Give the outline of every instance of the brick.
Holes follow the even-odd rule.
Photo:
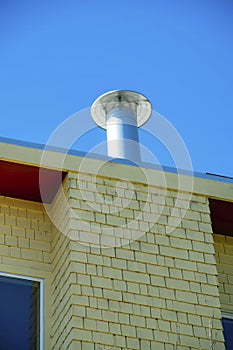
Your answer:
[[[165,287],[165,278],[163,277],[152,275],[151,278],[151,284],[155,286],[160,286]]]
[[[24,228],[12,227],[12,234],[19,237],[25,237],[26,233],[25,229]]]
[[[121,301],[122,299],[122,293],[120,291],[108,290],[104,290],[103,292],[104,298],[109,299]]]
[[[134,254],[135,253],[131,250],[123,249],[116,249],[116,254],[114,255],[118,258],[121,258],[127,260],[133,260],[135,259]]]
[[[210,215],[208,214],[202,213],[200,214],[201,216],[201,221],[209,223],[211,222]]]
[[[193,292],[200,293],[201,291],[200,284],[195,282],[191,282],[189,283],[190,287],[190,291]]]
[[[10,207],[6,205],[1,205],[1,213],[4,214],[9,215],[10,213]]]
[[[21,250],[22,258],[24,259],[38,261],[42,261],[43,259],[42,253],[39,251],[30,249],[26,249],[22,248]]]
[[[218,287],[216,286],[204,284],[201,284],[201,289],[203,294],[218,296]]]
[[[18,245],[18,241],[17,237],[11,236],[5,236],[5,244],[11,246],[16,246]]]
[[[123,276],[124,280],[135,282],[139,282],[148,284],[150,283],[150,279],[148,275],[146,274],[135,272],[127,271],[123,271]]]
[[[201,316],[197,315],[195,315],[188,313],[187,315],[188,319],[188,323],[194,325],[200,326],[202,322],[201,321]]]
[[[10,255],[15,258],[21,258],[21,252],[20,248],[16,247],[11,247],[10,250]]]
[[[185,232],[186,232],[186,236],[187,238],[192,240],[195,241],[204,241],[204,236],[203,232],[192,230],[186,229]]]
[[[199,294],[198,296],[198,300],[200,305],[212,306],[214,308],[220,308],[219,296],[218,294],[215,296],[205,295]]]
[[[150,329],[145,328],[141,328],[137,327],[137,338],[152,340],[153,340],[153,331]]]
[[[177,247],[183,249],[192,249],[192,242],[190,240],[177,238],[173,237],[171,237],[171,244],[173,247]]]
[[[51,248],[50,249],[50,245],[49,243],[44,241],[30,240],[30,247],[33,249],[49,252]]]
[[[183,259],[188,259],[188,252],[185,250],[181,250],[177,248],[170,247],[160,246],[160,254],[165,255],[163,256],[175,257]]]
[[[169,273],[170,277],[178,279],[182,279],[183,278],[182,271],[181,269],[175,268],[169,268]],[[185,272],[187,271],[183,271],[183,273]]]
[[[233,237],[229,235],[227,235],[225,236],[226,244],[227,245],[233,245]]]
[[[122,331],[121,333],[121,325],[119,324],[113,323],[109,323],[109,332],[114,334],[114,335],[116,334],[121,335]]]
[[[158,322],[158,329],[162,331],[166,331],[169,332],[171,331],[171,325],[170,321],[166,321],[166,320],[159,319]]]
[[[166,320],[177,322],[177,313],[175,311],[167,310],[162,310],[161,313],[163,319]]]
[[[209,284],[218,285],[218,281],[217,276],[209,275],[207,275],[207,283]],[[218,277],[219,279],[221,275],[219,275]]]
[[[183,335],[181,335],[180,338],[181,343],[183,346],[190,347],[196,349],[200,349],[199,345],[199,341],[198,338],[194,338],[193,336]]]
[[[20,227],[27,228],[31,228],[31,224],[30,220],[23,218],[18,217],[17,220],[17,226]]]
[[[186,229],[198,231],[199,229],[199,227],[198,222],[190,220],[182,220],[182,227]]]
[[[171,288],[174,289],[174,288],[178,290],[178,289],[183,290],[189,290],[190,288],[189,283],[187,281],[175,279],[167,278],[165,278],[166,282],[166,283],[167,288]]]
[[[126,325],[122,324],[121,328],[122,332],[122,335],[130,337],[135,337],[136,339],[136,327],[128,325]]]
[[[5,219],[4,220],[4,215],[2,214],[0,214],[0,225],[4,225]]]
[[[164,266],[159,265],[155,265],[147,264],[146,269],[147,272],[154,275],[163,276],[169,276],[169,268]]]
[[[201,222],[197,223],[199,224],[199,230],[202,232],[212,233],[213,231],[212,232],[212,227],[211,223],[206,223]]]
[[[29,248],[29,239],[25,238],[23,238],[19,237],[18,239],[18,243],[19,247],[28,248]]]
[[[16,226],[16,217],[12,217],[12,216],[5,215],[5,219],[4,221],[5,225],[14,226]]]
[[[108,278],[93,276],[91,276],[92,285],[96,287],[102,287],[111,289],[112,287],[112,281]]]
[[[73,339],[86,340],[91,341],[93,340],[92,336],[92,332],[87,330],[81,329],[72,329],[72,337]]]
[[[197,263],[198,272],[199,272],[215,275],[217,274],[216,268],[215,266],[202,263],[197,262],[199,263]]]
[[[183,301],[194,304],[197,304],[197,297],[196,293],[185,292],[183,291],[177,290],[176,293],[176,299],[179,301]]]
[[[165,298],[167,301],[167,299],[171,299],[175,300],[175,292],[174,290],[165,288],[159,287],[159,295],[161,298]]]
[[[186,230],[183,228],[176,228],[171,232],[170,236],[175,237],[177,237],[185,239],[186,237]]]
[[[187,313],[181,312],[177,312],[177,315],[178,323],[185,323],[189,324],[191,322],[188,322],[188,320]]]
[[[124,336],[116,335],[113,337],[115,338],[115,342],[119,347],[126,348],[126,338]],[[115,350],[114,348],[112,349],[111,348],[108,350]],[[101,350],[103,349],[98,349],[97,347],[97,350]],[[118,350],[118,348],[115,349]],[[105,350],[104,348],[103,350]]]
[[[190,251],[189,254],[190,260],[195,261],[203,262],[205,261],[204,254],[201,252],[194,251]]]
[[[0,255],[2,255],[9,256],[10,254],[10,248],[9,247],[4,245],[0,245]]]
[[[126,340],[127,348],[138,349],[140,349],[140,343],[138,339],[127,337]]]
[[[214,255],[213,254],[209,254],[205,253],[204,256],[205,262],[208,264],[214,264],[212,265],[216,264],[216,260]]]
[[[150,329],[154,329],[153,330],[157,328],[157,320],[156,320],[153,318],[146,318],[146,327]],[[142,324],[141,327],[143,326]]]
[[[153,254],[157,254],[158,252],[158,247],[153,244],[145,242],[140,242],[140,247],[141,251],[146,253]]]
[[[155,243],[158,245],[170,246],[170,238],[166,236],[162,235],[156,235],[155,239]],[[157,247],[159,246],[156,246],[157,250],[158,249]]]
[[[141,252],[137,252],[136,250],[135,255],[135,260],[141,262],[150,263],[154,263],[152,262],[156,263],[156,260],[154,255],[146,253]],[[158,252],[158,247],[155,246],[155,254],[159,253]]]
[[[211,244],[203,242],[198,242],[194,241],[192,242],[193,246],[193,250],[207,253],[212,254],[214,254],[214,246]]]
[[[141,316],[134,315],[130,315],[130,324],[134,326],[136,326],[145,327],[146,325],[146,318]]]
[[[99,333],[93,332],[93,341],[95,341],[105,345],[105,346],[108,345],[114,345],[114,338],[112,334],[106,333]]]
[[[106,222],[107,220],[107,224],[115,226],[122,226],[126,225],[126,219],[122,217],[115,216],[109,215],[107,215],[106,220],[107,218]]]
[[[46,263],[51,263],[51,254],[47,252],[43,252],[42,255],[43,253],[43,261]]]
[[[200,221],[201,219],[201,213],[194,211],[192,211],[188,210],[185,215],[185,219],[193,220],[196,221]]]
[[[0,226],[0,234],[4,234],[9,235],[11,234],[11,226],[1,225]]]
[[[195,279],[198,283],[199,282],[207,283],[208,279],[207,280],[207,276],[209,277],[209,275],[205,275],[207,274],[203,273],[195,272]]]
[[[178,268],[186,270],[197,271],[197,263],[193,261],[187,261],[189,260],[185,261],[187,260],[176,259],[175,262],[175,266]]]
[[[120,312],[117,316],[120,323],[124,324],[128,324],[129,326],[130,322],[129,314],[121,313]]]
[[[51,236],[50,232],[40,231],[35,231],[35,240],[44,241],[51,241]],[[28,230],[25,231],[28,232]],[[34,237],[29,237],[32,238]]]
[[[206,204],[199,203],[195,202],[191,202],[190,205],[191,209],[195,211],[198,211],[202,213],[210,213],[210,210],[208,205]]]

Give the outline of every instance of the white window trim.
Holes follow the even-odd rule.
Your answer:
[[[222,311],[222,318],[230,319],[233,320],[233,311],[223,310]]]
[[[29,281],[35,281],[40,283],[40,335],[39,333],[40,341],[40,350],[44,350],[44,280],[40,278],[30,277],[28,276],[15,274],[0,272],[0,276],[15,278],[28,280]]]

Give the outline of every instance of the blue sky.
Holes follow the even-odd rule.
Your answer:
[[[232,150],[233,142],[232,131],[233,121],[233,2],[229,0],[130,0],[126,1],[82,0],[57,1],[17,0],[0,0],[0,103],[1,131],[0,136],[41,143],[46,143],[52,132],[72,114],[90,106],[98,96],[110,90],[121,89],[129,89],[141,92],[149,98],[155,110],[169,120],[181,135],[190,153],[195,170],[233,176]],[[171,157],[157,141],[147,144],[144,139],[146,146],[151,148],[162,165],[173,165]],[[76,148],[87,150],[105,138],[104,132],[100,130],[85,138],[85,142],[77,143]]]

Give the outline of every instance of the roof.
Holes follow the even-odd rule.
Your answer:
[[[98,168],[104,164],[107,166],[107,175],[110,177],[124,179],[126,178],[132,181],[144,181],[139,174],[138,168],[142,169],[146,176],[146,181],[150,184],[160,186],[164,185],[157,176],[161,171],[161,167],[155,164],[141,162],[140,167],[127,160],[121,159],[112,159],[98,155],[72,150],[66,150],[56,147],[51,147],[48,149],[45,145],[6,138],[0,138],[0,195],[41,202],[40,187],[40,175],[43,171],[43,180],[48,192],[43,201],[51,202],[55,195],[60,185],[60,179],[63,180],[67,172],[72,171],[79,171],[82,164],[82,171],[87,171],[94,174]],[[193,191],[201,195],[205,195],[213,199],[217,199],[225,201],[233,201],[233,178],[213,174],[193,173],[186,171],[164,166],[162,169],[166,177],[166,186],[169,188],[177,189],[177,177],[179,174],[179,181],[185,183],[191,176],[193,180]],[[83,167],[83,160],[91,166]]]

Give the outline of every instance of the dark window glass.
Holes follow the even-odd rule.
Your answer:
[[[18,350],[39,350],[39,328],[40,324],[39,315],[40,283],[38,282],[22,279],[10,277],[0,276],[0,349],[9,350],[17,349]]]
[[[226,350],[232,350],[233,348],[233,320],[231,319],[224,318],[222,319],[224,334]]]

